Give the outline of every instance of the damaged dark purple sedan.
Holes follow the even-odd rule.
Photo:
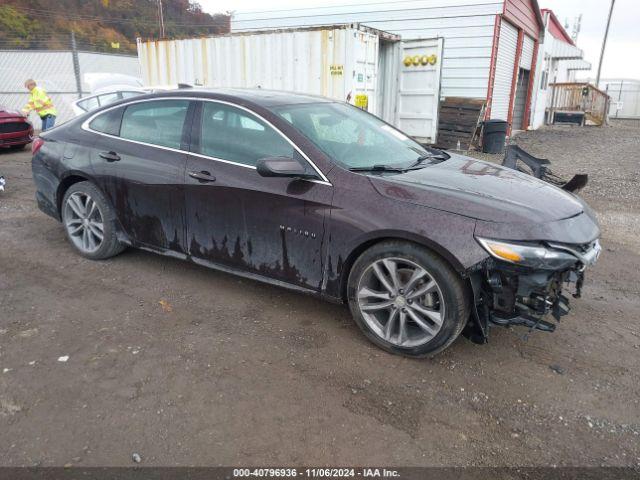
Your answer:
[[[332,301],[348,303],[356,323],[373,343],[389,351],[410,356],[432,355],[448,347],[462,332],[476,342],[486,342],[489,325],[518,325],[551,332],[570,306],[562,288],[573,281],[574,296],[579,296],[586,268],[595,262],[600,252],[598,223],[592,210],[578,197],[518,171],[420,145],[380,119],[351,106],[321,98],[260,90],[182,90],[138,97],[113,104],[46,132],[34,143],[33,172],[40,209],[62,222],[69,240],[80,254],[92,259],[106,259],[131,246],[190,260],[199,264],[316,295]]]

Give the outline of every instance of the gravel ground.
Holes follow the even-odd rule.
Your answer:
[[[132,250],[106,262],[91,262],[76,255],[65,240],[61,225],[36,210],[28,153],[0,153],[0,172],[7,177],[8,190],[0,197],[0,465],[131,465],[133,452],[141,455],[141,465],[388,465],[403,466],[640,465],[640,246],[638,242],[638,154],[640,127],[618,124],[604,128],[556,128],[521,134],[515,141],[534,154],[550,158],[557,173],[587,172],[592,178],[583,195],[597,210],[603,225],[603,257],[587,278],[583,297],[553,335],[537,332],[524,342],[522,330],[493,329],[490,345],[478,346],[461,339],[435,360],[410,360],[382,353],[363,339],[345,308],[164,257]]]

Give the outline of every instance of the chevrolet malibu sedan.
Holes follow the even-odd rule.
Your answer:
[[[134,97],[105,107],[46,132],[34,143],[32,163],[38,206],[61,223],[71,244],[80,255],[97,260],[109,258],[132,246],[347,304],[358,326],[373,343],[390,352],[411,356],[432,356],[449,346],[462,332],[476,342],[486,342],[489,327],[518,325],[549,332],[569,309],[566,285],[573,282],[574,296],[579,296],[586,268],[595,262],[599,253],[599,228],[593,212],[580,198],[520,172],[459,155],[426,148],[374,116],[349,105],[322,98],[261,90],[181,90]]]

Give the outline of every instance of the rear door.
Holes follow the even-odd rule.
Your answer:
[[[157,100],[136,102],[114,110],[113,116],[120,115],[121,122],[115,127],[116,119],[110,117],[109,112],[95,118],[89,125],[89,129],[103,131],[96,139],[92,161],[95,177],[101,189],[106,193],[116,210],[118,218],[124,230],[136,244],[162,251],[171,250],[184,253],[184,175],[187,156],[186,127],[192,102],[180,99],[159,99]]]
[[[398,104],[397,123],[398,128],[422,143],[432,144],[436,142],[438,119],[443,43],[443,38],[408,40],[402,41],[403,57],[403,63],[401,67]]]
[[[194,118],[192,153],[187,161],[186,200],[187,239],[190,254],[195,261],[209,262],[315,290],[320,288],[322,276],[322,256],[325,216],[330,207],[332,188],[328,183],[288,178],[266,178],[258,175],[255,165],[260,158],[275,156],[293,157],[302,162],[307,162],[295,147],[268,123],[244,108],[222,102],[208,101],[202,103]]]

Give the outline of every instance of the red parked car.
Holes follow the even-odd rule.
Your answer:
[[[14,149],[19,149],[30,143],[33,138],[33,127],[26,117],[19,112],[10,110],[0,105],[0,147],[8,147]]]

